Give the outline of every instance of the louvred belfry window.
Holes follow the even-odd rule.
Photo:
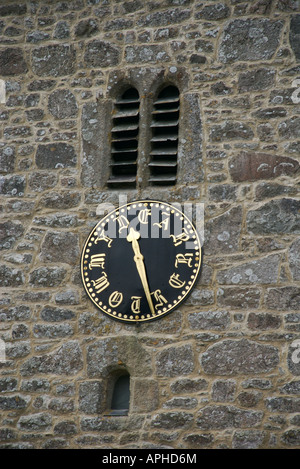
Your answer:
[[[111,187],[135,187],[136,183],[137,171],[138,145],[139,121],[140,103],[138,91],[134,88],[129,88],[124,92],[120,98],[115,100],[113,114],[113,124],[111,134],[111,174],[107,184]]]
[[[154,184],[167,185],[176,183],[178,142],[179,120],[180,103],[179,100],[179,92],[177,87],[171,85],[164,88],[159,94],[153,105],[152,120],[151,126],[152,132],[150,159],[149,165],[150,173],[149,183]]]

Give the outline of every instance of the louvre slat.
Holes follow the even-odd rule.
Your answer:
[[[151,125],[152,128],[157,127],[161,127],[176,126],[179,124],[179,120],[177,119],[171,119],[167,120],[165,119],[162,119],[158,120],[153,120],[152,124]]]
[[[109,184],[114,184],[131,183],[135,183],[136,181],[136,177],[134,176],[122,177],[118,177],[114,176],[116,177],[111,177],[108,181]]]
[[[137,164],[135,160],[130,160],[126,161],[122,161],[118,162],[117,161],[110,164],[111,167],[121,167],[132,166]]]
[[[161,109],[156,109],[151,113],[154,115],[174,114],[175,114],[179,112],[179,106],[177,106],[173,108]]]
[[[174,162],[168,162],[162,161],[164,162],[151,162],[150,161],[149,166],[154,167],[175,167],[177,166],[177,162],[176,161]]]
[[[178,140],[178,135],[168,134],[169,135],[165,134],[164,135],[160,135],[153,137],[152,136],[151,142],[159,142],[170,141],[174,141]]]
[[[112,138],[112,142],[126,142],[131,141],[135,142],[137,141],[137,137],[133,137],[129,136],[127,137],[122,137],[116,138]]]
[[[116,157],[120,156],[124,154],[124,158],[127,158],[130,153],[136,154],[136,149],[128,148],[123,148],[120,150],[116,149],[112,150],[112,154]]]
[[[154,148],[150,153],[150,155],[154,157],[159,156],[171,156],[169,157],[175,156],[176,158],[177,154],[177,148],[174,149],[170,148],[169,148],[165,150],[160,148],[156,150]]]
[[[122,99],[117,99],[114,104],[121,105],[135,104],[139,105],[139,99],[137,98],[120,98]]]
[[[137,130],[139,127],[138,123],[132,123],[128,124],[128,123],[126,124],[118,125],[112,128],[112,132],[124,132],[128,131]]]
[[[168,98],[158,98],[154,103],[154,105],[159,105],[164,104],[175,103],[176,101],[176,104],[179,100],[178,96],[172,96]]]
[[[165,175],[159,175],[157,176],[150,176],[149,181],[149,182],[164,183],[172,183],[176,182],[176,176],[174,175],[167,176]]]
[[[124,111],[119,110],[119,111],[114,113],[113,116],[114,119],[121,119],[130,117],[134,117],[138,116],[139,112],[139,111],[138,107],[137,109],[127,110],[129,109],[122,110]]]

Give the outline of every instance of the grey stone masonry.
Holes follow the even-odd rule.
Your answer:
[[[0,0],[0,449],[146,449],[165,450],[228,449],[300,449],[300,0],[153,0],[146,2],[139,0]],[[107,211],[125,200],[154,199],[190,207],[202,241],[201,273],[188,299],[175,310],[159,320],[138,325],[120,323],[101,313],[87,297],[80,276],[81,253],[89,232]],[[164,85],[174,85],[179,91],[178,143],[176,184],[156,185],[149,182],[153,105]],[[108,183],[111,173],[112,132],[116,101],[130,87],[138,91],[139,121],[136,180],[131,188],[112,188]],[[111,405],[114,386],[119,377],[130,375],[130,401],[127,415],[113,415]]]

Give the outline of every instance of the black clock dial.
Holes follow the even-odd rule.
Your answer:
[[[83,249],[81,261],[81,270],[83,285],[90,299],[105,314],[120,321],[131,322],[143,322],[160,318],[175,309],[187,296],[195,284],[201,266],[201,247],[198,235],[192,223],[180,209],[167,203],[156,201],[144,200],[129,203],[110,212],[92,230]]]

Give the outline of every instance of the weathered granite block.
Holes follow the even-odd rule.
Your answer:
[[[120,61],[120,50],[109,42],[96,39],[88,43],[86,47],[86,51],[84,57],[86,67],[103,67],[116,66]]]
[[[159,389],[158,384],[156,380],[150,379],[136,378],[138,379],[134,379],[131,393],[132,395],[132,408],[133,412],[140,413],[152,412],[158,408],[159,404]]]
[[[266,433],[262,431],[258,430],[246,430],[242,431],[235,431],[232,442],[232,449],[256,449],[263,448],[264,441],[266,437]]]
[[[234,157],[229,160],[229,169],[233,182],[253,181],[261,179],[272,179],[284,175],[292,176],[299,171],[300,166],[299,162],[295,159],[288,157],[279,156],[271,154],[256,152],[241,152],[240,154]]]
[[[19,395],[16,395],[12,396],[0,396],[0,408],[2,411],[7,410],[15,410],[26,409],[29,404],[30,400],[30,397],[26,396]]]
[[[11,176],[0,176],[0,195],[20,197],[24,196],[25,186],[25,176],[13,175]]]
[[[191,329],[195,330],[199,329],[204,330],[202,329],[219,330],[226,329],[229,325],[231,321],[230,317],[230,313],[226,311],[210,311],[208,312],[201,312],[191,313],[188,317],[188,319]]]
[[[181,346],[175,347],[170,347],[162,351],[157,355],[156,360],[157,376],[174,376],[190,374],[194,369],[194,356],[192,348],[190,345],[185,345]]]
[[[59,286],[64,278],[66,274],[66,270],[61,267],[40,267],[31,272],[30,277],[29,283],[37,287],[52,287]]]
[[[4,249],[8,249],[12,248],[18,239],[21,238],[24,233],[25,230],[23,225],[19,222],[11,221],[5,221],[7,222],[0,223],[0,250]]]
[[[79,240],[78,235],[70,232],[48,232],[46,235],[41,247],[41,252],[40,257],[42,261],[59,263],[60,262],[66,263],[72,265],[77,265],[80,253],[79,244]]]
[[[141,16],[137,23],[139,27],[140,26],[146,27],[161,26],[169,26],[167,25],[183,22],[191,16],[191,9],[175,8],[172,9],[166,9],[168,10],[154,12],[144,16]]]
[[[73,311],[49,306],[45,306],[42,310],[40,314],[41,315],[41,319],[47,322],[57,322],[72,319],[75,317],[75,313]]]
[[[68,75],[74,73],[76,65],[76,52],[73,45],[65,44],[50,44],[52,45],[42,46],[32,50],[32,65],[34,73],[39,76],[53,76],[55,77]]]
[[[62,89],[60,90],[56,90],[52,92],[49,96],[48,103],[48,107],[49,111],[52,115],[58,119],[62,119],[76,117],[78,112],[78,107],[77,103],[76,98],[72,92],[68,90]]]
[[[289,429],[291,430],[286,430],[282,435],[280,439],[283,443],[284,444],[290,447],[299,447],[300,443],[300,430],[298,429]]]
[[[228,339],[210,346],[201,356],[201,363],[205,372],[209,374],[215,374],[232,376],[240,373],[245,374],[261,373],[273,370],[279,364],[279,353],[277,347],[257,343],[246,339],[238,340],[232,340]]]
[[[237,19],[230,22],[224,29],[219,49],[219,60],[224,63],[229,63],[239,61],[247,61],[268,60],[272,58],[279,44],[280,36],[283,25],[283,21],[276,21],[266,18],[253,18],[249,19]]]
[[[299,139],[300,137],[300,117],[294,116],[289,119],[281,122],[279,123],[278,128],[279,136],[283,139]]]
[[[153,420],[152,418],[151,426],[155,428],[171,429],[182,428],[190,428],[193,421],[194,417],[192,413],[182,412],[167,412],[159,414],[154,415]]]
[[[267,307],[273,310],[299,310],[300,304],[300,289],[296,286],[282,286],[284,287],[272,288],[268,289],[266,293],[265,303]]]
[[[196,425],[203,430],[215,429],[219,430],[229,428],[244,428],[257,426],[261,423],[263,416],[263,411],[258,411],[239,409],[238,407],[221,405],[217,406],[209,406],[205,407],[199,412],[199,416],[196,420]]]
[[[32,376],[36,374],[46,374],[53,373],[59,375],[67,375],[71,376],[78,373],[83,367],[83,358],[82,351],[77,341],[70,341],[62,344],[60,348],[51,353],[30,358],[21,365],[21,376]]]
[[[72,167],[76,166],[77,158],[75,150],[73,146],[68,144],[62,143],[50,143],[52,144],[40,145],[38,146],[36,154],[36,164],[39,169],[59,169],[68,167]],[[50,176],[48,173],[48,181]]]
[[[158,63],[162,61],[166,62],[170,61],[170,57],[166,51],[164,47],[157,45],[147,45],[139,46],[133,45],[135,46],[127,46],[125,53],[125,58],[128,63]]]
[[[227,285],[230,284],[265,284],[276,283],[278,279],[281,256],[277,254],[273,254],[267,257],[249,262],[226,269],[220,270],[217,276],[217,281],[221,284]]]
[[[247,140],[251,139],[254,135],[253,131],[251,127],[248,123],[241,122],[237,122],[232,120],[228,120],[222,124],[212,125],[210,132],[210,138],[212,142],[217,142],[226,140],[230,140],[229,141],[238,139]]]
[[[52,418],[50,414],[42,412],[43,413],[41,413],[26,415],[21,416],[18,421],[17,426],[20,430],[31,431],[29,432],[36,431],[49,430],[51,426],[52,422]]]
[[[247,227],[248,231],[257,234],[269,234],[274,233],[281,234],[285,233],[296,234],[300,233],[300,200],[283,198],[284,199],[277,199],[267,202],[256,210],[250,210],[247,215]]]
[[[58,210],[63,209],[63,210],[73,208],[78,206],[80,202],[81,197],[81,193],[79,192],[65,190],[60,192],[52,192],[46,193],[40,200],[40,204],[44,207]]]
[[[101,380],[97,381],[88,381],[80,383],[79,390],[79,406],[80,410],[86,414],[97,414],[105,410],[106,398],[106,393],[105,389],[104,384]]]
[[[24,284],[25,278],[22,270],[15,269],[8,267],[5,265],[1,265],[0,268],[0,283],[2,287],[16,287]]]
[[[293,279],[296,281],[296,280],[300,280],[300,240],[298,237],[291,245],[289,251],[289,264]]]
[[[300,59],[300,16],[299,14],[297,15],[292,15],[290,21],[290,29],[289,38],[292,49],[295,55],[297,61],[299,61]]]
[[[212,21],[219,20],[227,18],[230,14],[230,9],[226,4],[222,3],[216,3],[218,4],[208,5],[203,7],[200,11],[195,13],[195,18],[199,19],[203,19]]]
[[[8,145],[1,148],[0,149],[0,173],[11,173],[14,171],[15,165],[15,157],[16,159],[15,151],[15,147],[13,146]]]
[[[251,71],[241,72],[238,79],[238,86],[240,92],[247,92],[263,90],[271,88],[274,84],[275,76],[275,70],[267,68],[261,68]]]
[[[241,230],[242,218],[242,206],[236,206],[227,211],[223,214],[209,220],[205,223],[205,251],[208,255],[233,252],[236,252],[239,248],[239,238]]]
[[[15,76],[23,74],[28,71],[28,67],[26,62],[24,58],[24,53],[23,49],[19,48],[8,47],[0,51],[0,64],[1,76]]]

